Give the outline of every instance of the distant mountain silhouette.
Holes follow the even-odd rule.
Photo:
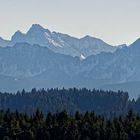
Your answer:
[[[25,34],[19,31],[15,32],[10,41],[7,41],[3,39],[0,40],[0,46],[5,47],[8,45],[8,46],[12,46],[16,44],[17,43],[21,43],[25,42],[31,44],[31,45],[36,44],[41,45],[39,46],[44,46],[55,52],[67,55],[76,56],[80,57],[81,59],[85,59],[84,58],[94,54],[98,54],[102,52],[113,52],[118,48],[123,46],[125,45],[116,46],[112,46],[106,43],[100,39],[94,37],[88,36],[88,35],[82,38],[77,38],[70,36],[69,35],[60,33],[52,32],[48,30],[37,24],[33,24],[31,28]]]

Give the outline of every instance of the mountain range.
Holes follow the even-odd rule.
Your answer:
[[[80,38],[73,37],[66,34],[59,33],[55,32],[51,32],[50,30],[46,29],[41,26],[37,24],[33,24],[32,26],[27,33],[23,33],[19,31],[15,32],[16,33],[12,36],[11,40],[5,40],[1,38],[0,39],[0,46],[4,47],[8,46],[12,46],[16,44],[17,43],[25,42],[30,44],[32,45],[37,44],[41,46],[44,46],[48,48],[54,52],[67,55],[76,56],[77,56],[81,58],[89,57],[87,56],[98,54],[102,52],[113,52],[119,47],[125,46],[126,45],[114,46],[110,45],[106,43],[100,39],[89,36],[88,35],[84,37],[79,39]]]
[[[5,40],[1,38],[0,39],[0,89],[3,91],[10,91],[10,92],[23,89],[30,89],[35,87],[38,88],[47,88],[56,87],[61,88],[76,87],[83,88],[81,87],[92,88],[99,88],[117,90],[125,90],[129,92],[131,98],[139,96],[140,70],[140,39],[137,40],[129,46],[124,45],[114,46],[110,45],[106,43],[100,39],[88,36],[79,39],[68,35],[60,33],[52,32],[44,28],[37,24],[33,24],[27,33],[22,33],[18,31],[12,36],[11,40]]]

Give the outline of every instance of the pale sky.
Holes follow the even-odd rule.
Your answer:
[[[136,40],[138,38],[140,38],[140,0],[0,0],[0,36],[5,39],[9,39],[15,31],[19,30],[23,32],[26,32],[32,24],[37,23],[50,30],[69,34],[80,38],[86,35],[90,35],[102,39],[106,42],[115,45],[124,43],[129,44]]]

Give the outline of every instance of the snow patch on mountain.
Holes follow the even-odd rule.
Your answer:
[[[82,59],[80,60],[83,60],[87,58],[85,56],[81,54],[80,58]]]

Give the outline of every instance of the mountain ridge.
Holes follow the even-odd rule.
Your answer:
[[[80,88],[84,87],[92,89],[93,88],[98,88],[103,86],[101,85],[106,85],[119,84],[134,81],[140,81],[140,62],[138,61],[140,58],[140,47],[135,47],[135,43],[128,47],[124,47],[119,49],[113,53],[107,52],[103,52],[99,54],[89,56],[81,61],[80,57],[72,57],[71,55],[67,55],[56,53],[46,47],[41,46],[36,44],[37,45],[31,45],[28,43],[18,43],[12,47],[8,47],[0,48],[0,75],[5,77],[1,77],[0,86],[1,90],[6,91],[10,86],[12,91],[12,88],[14,91],[19,90],[22,88],[29,89],[36,87],[36,88],[59,87],[67,87],[65,88],[74,87]]]
[[[103,85],[110,85],[106,87],[114,85],[121,88],[122,84],[131,82],[136,81],[140,81],[140,39],[137,40],[129,46],[122,45],[117,47],[116,51],[108,51],[108,43],[106,47],[103,45],[107,44],[99,39],[88,36],[79,39],[68,35],[54,32],[50,32],[49,30],[37,25],[33,25],[29,31],[24,34],[19,31],[16,32],[11,41],[7,42],[4,39],[0,38],[0,45],[2,41],[6,47],[0,47],[0,86],[1,90],[5,91],[9,89],[16,91],[22,88],[29,89],[36,87],[36,88],[59,87],[67,87],[65,88],[74,87],[80,88],[85,87],[90,89],[95,88],[102,88]],[[134,90],[129,90],[131,95],[138,96],[139,92],[136,93]],[[100,48],[106,49],[106,51],[101,51]],[[100,51],[100,53],[94,53]],[[94,46],[89,46],[92,44]],[[41,42],[40,44],[37,42]]]
[[[23,33],[20,31],[15,32],[14,34],[9,41],[3,40],[6,42],[2,44],[0,40],[0,46],[5,47],[8,45],[8,46],[12,46],[16,44],[16,43],[20,43],[24,42],[28,43],[32,45],[35,44],[39,44],[40,46],[44,46],[50,49],[55,52],[59,53],[73,56],[77,56],[81,58],[81,56],[87,57],[94,54],[98,54],[102,52],[114,52],[119,46],[114,46],[110,45],[102,40],[98,38],[92,37],[88,35],[85,36],[81,38],[77,38],[69,35],[53,31],[52,33],[50,30],[49,30],[42,27],[41,25],[37,24],[33,24],[30,28],[26,33]],[[123,45],[119,45],[121,46]]]

